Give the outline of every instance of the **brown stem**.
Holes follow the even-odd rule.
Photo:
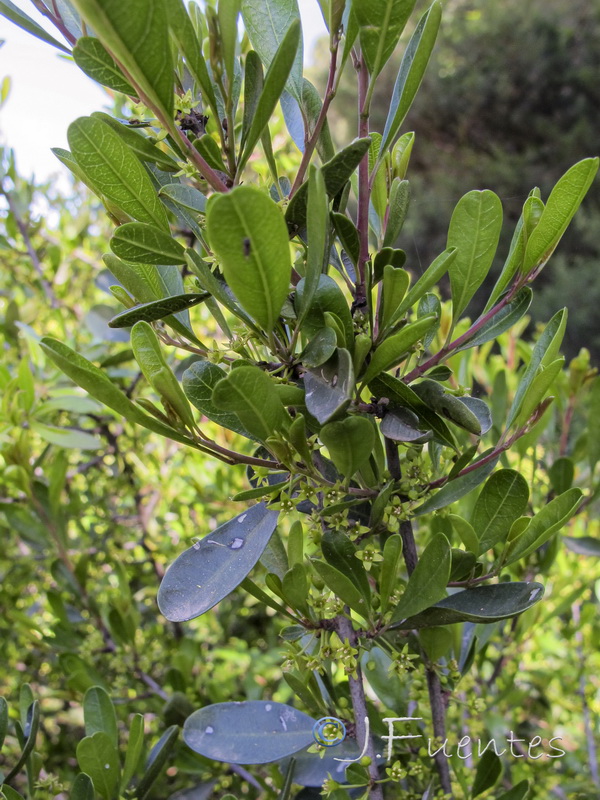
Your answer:
[[[365,276],[366,266],[369,256],[369,222],[368,218],[369,210],[369,165],[367,152],[358,167],[358,204],[357,227],[360,245],[357,269],[357,281],[355,297],[356,301],[364,300],[366,296]],[[369,113],[366,104],[369,81],[368,71],[362,54],[356,66],[358,75],[359,138],[367,137],[369,133]]]
[[[562,429],[560,440],[560,446],[559,453],[562,457],[567,453],[569,433],[575,408],[576,397],[573,393],[569,399],[568,406],[565,413]]]
[[[339,39],[336,36],[331,51],[329,73],[323,103],[312,134],[305,141],[304,151],[300,165],[289,196],[292,197],[299,188],[303,181],[313,153],[318,141],[321,131],[326,119],[330,104],[335,96],[335,80]]]
[[[426,673],[429,697],[432,716],[433,728],[435,737],[441,739],[442,743],[446,738],[446,726],[445,722],[446,704],[442,691],[440,680],[434,669],[427,668]],[[452,791],[451,780],[448,761],[442,749],[434,757],[442,788],[445,794],[452,795]]]
[[[370,800],[383,800],[383,791],[381,786],[375,782],[379,779],[374,742],[371,733],[367,736],[366,720],[368,716],[361,668],[358,662],[356,668],[356,677],[349,675],[349,687],[354,716],[356,735],[359,747],[364,747],[365,740],[367,742],[366,755],[370,757],[369,773],[371,781],[371,788],[369,794]],[[338,616],[336,620],[337,631],[342,643],[346,638],[352,647],[356,646],[357,634],[350,619],[345,616]]]

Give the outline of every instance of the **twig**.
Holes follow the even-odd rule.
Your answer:
[[[358,173],[358,204],[357,227],[360,245],[357,269],[357,280],[355,296],[356,301],[364,300],[366,296],[365,275],[366,265],[369,255],[368,245],[369,227],[369,165],[367,152],[359,164]],[[369,74],[362,54],[356,66],[358,74],[359,138],[363,138],[369,135],[369,110],[365,106],[369,82]]]
[[[572,607],[573,619],[576,626],[577,626],[575,634],[577,656],[579,660],[581,671],[579,679],[579,686],[578,693],[581,699],[583,713],[585,736],[587,745],[590,774],[593,782],[596,786],[600,786],[600,779],[598,765],[598,757],[595,742],[595,734],[594,727],[591,720],[591,710],[586,695],[585,658],[582,644],[583,638],[580,626],[580,605],[575,603]]]
[[[446,705],[442,691],[441,684],[438,676],[434,669],[427,667],[426,672],[428,689],[433,725],[434,735],[443,742],[446,738],[446,726],[445,721]],[[451,780],[448,761],[444,754],[443,750],[437,752],[434,758],[440,779],[441,786],[445,794],[452,795],[452,791]]]

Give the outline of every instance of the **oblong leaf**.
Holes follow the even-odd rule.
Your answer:
[[[141,320],[148,322],[156,321],[194,306],[202,302],[208,297],[208,293],[188,293],[137,305],[118,314],[108,322],[109,327],[114,328],[128,327]]]
[[[82,772],[77,775],[73,783],[69,797],[72,800],[95,800],[95,796],[94,786],[90,776]]]
[[[363,618],[368,619],[368,605],[367,601],[361,592],[356,586],[354,582],[342,572],[328,563],[316,560],[312,560],[312,564],[318,574],[331,591],[353,610],[362,616]]]
[[[113,704],[109,695],[106,690],[99,686],[89,687],[85,694],[83,702],[83,709],[86,735],[91,736],[98,731],[102,731],[109,737],[115,748],[118,747],[118,732],[116,714]]]
[[[431,627],[453,624],[466,621],[476,623],[491,623],[521,614],[541,600],[545,588],[537,582],[510,582],[476,587],[457,592],[440,601],[430,608],[391,627],[409,630],[414,628]]]
[[[493,340],[512,327],[527,313],[532,301],[533,293],[530,287],[523,287],[517,294],[511,302],[506,305],[501,309],[477,331],[473,337],[464,345],[455,352],[458,352],[480,345]]]
[[[74,59],[79,68],[94,81],[115,91],[131,96],[137,96],[136,92],[126,79],[116,62],[97,38],[85,36],[78,39],[72,53]]]
[[[438,317],[434,314],[428,314],[404,327],[401,331],[387,338],[378,346],[373,355],[365,373],[361,378],[362,382],[367,383],[384,371],[396,365],[405,358],[412,346],[421,339]]]
[[[453,212],[448,232],[447,247],[455,247],[458,251],[448,270],[450,278],[453,308],[453,321],[458,319],[485,278],[491,266],[497,247],[502,225],[502,205],[498,196],[490,190],[474,190],[463,196]]]
[[[120,770],[118,752],[109,735],[103,731],[98,731],[91,736],[87,736],[79,741],[76,750],[77,761],[81,770],[87,774],[93,782],[95,790],[106,800],[111,800],[118,784]]]
[[[167,232],[169,228],[166,212],[145,169],[133,153],[111,127],[99,119],[90,117],[80,117],[69,126],[67,135],[72,154],[82,172],[89,177],[93,187],[110,201],[136,220],[153,224]]]
[[[207,207],[207,231],[210,243],[222,267],[226,280],[244,309],[268,332],[272,331],[288,293],[291,274],[291,262],[287,229],[279,207],[270,197],[255,187],[239,186],[226,194],[212,196]]]
[[[234,431],[248,438],[256,439],[241,423],[237,414],[224,411],[214,404],[212,400],[213,389],[217,383],[227,377],[227,373],[218,366],[208,361],[196,361],[183,373],[182,380],[183,389],[190,402],[206,417],[221,426]]]
[[[33,20],[30,18],[10,0],[0,0],[0,15],[12,22],[20,28],[31,34],[37,38],[61,50],[66,53],[70,53],[69,49],[55,39]]]
[[[528,484],[524,477],[516,471],[511,469],[501,469],[492,475],[485,484],[476,502],[471,519],[471,523],[479,539],[479,552],[483,553],[497,544],[508,534],[513,523],[526,512],[529,499],[529,489]]]
[[[204,214],[206,210],[207,197],[193,187],[177,183],[163,185],[159,190],[159,195],[167,197],[178,205],[187,210],[199,214]]]
[[[495,467],[500,457],[499,455],[490,461],[474,468],[466,474],[455,478],[449,481],[419,507],[413,511],[413,515],[417,516],[434,511],[447,506],[466,495],[483,482],[491,473]]]
[[[157,265],[180,265],[186,263],[184,247],[168,234],[151,224],[140,222],[133,222],[119,226],[113,235],[109,243],[112,250],[118,257],[128,262]]]
[[[414,570],[410,576],[407,585],[401,598],[392,615],[392,622],[415,615],[435,603],[446,595],[446,588],[450,577],[451,561],[451,549],[448,541],[443,534],[438,533],[432,539],[423,552]]]
[[[319,367],[304,373],[305,401],[307,409],[321,424],[325,424],[343,412],[347,408],[351,401],[354,388],[354,374],[352,358],[349,352],[342,348],[338,348],[333,356]]]
[[[213,388],[212,404],[223,411],[236,413],[243,427],[260,440],[264,441],[282,426],[286,414],[272,379],[258,367],[250,365],[233,370]]]
[[[141,800],[145,798],[165,767],[179,735],[179,729],[177,725],[172,725],[165,731],[150,752],[146,763],[143,776],[136,788],[135,796]]]
[[[240,764],[263,764],[277,761],[298,751],[313,742],[313,727],[316,721],[306,714],[285,704],[269,701],[220,702],[200,709],[189,716],[184,725],[183,738],[188,747],[207,758],[218,761]]]
[[[390,57],[396,46],[415,5],[415,0],[353,0],[352,9],[359,31],[361,50],[365,60],[372,79],[378,75]]]
[[[267,508],[263,502],[252,507],[218,528],[182,553],[168,569],[161,583],[157,598],[160,611],[170,621],[187,621],[203,614],[236,588],[256,564],[276,527],[278,512]]]
[[[369,460],[375,443],[375,428],[367,417],[351,416],[339,421],[325,424],[318,435],[329,451],[331,459],[342,476],[350,478]]]

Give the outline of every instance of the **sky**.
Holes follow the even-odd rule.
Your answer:
[[[67,148],[66,132],[69,124],[77,117],[102,109],[108,98],[101,88],[82,73],[73,62],[60,55],[58,50],[26,33],[0,16],[0,38],[6,41],[0,49],[0,80],[8,74],[11,78],[11,91],[8,99],[0,111],[0,144],[15,149],[18,171],[25,177],[35,174],[36,178],[43,180],[51,174],[67,172],[49,150],[53,147]],[[303,23],[305,64],[310,62],[312,48],[317,38],[326,32],[317,0],[298,0]],[[62,41],[60,34],[38,13],[29,0],[13,0],[17,6]]]

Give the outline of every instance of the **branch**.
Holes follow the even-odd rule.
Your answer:
[[[358,176],[358,204],[357,227],[360,245],[359,256],[357,267],[357,280],[355,298],[356,302],[366,298],[365,275],[366,263],[369,257],[368,243],[369,231],[369,165],[367,152],[359,165]],[[358,94],[359,116],[359,138],[363,138],[369,135],[369,112],[366,104],[369,81],[367,68],[362,54],[357,65],[359,89]]]

